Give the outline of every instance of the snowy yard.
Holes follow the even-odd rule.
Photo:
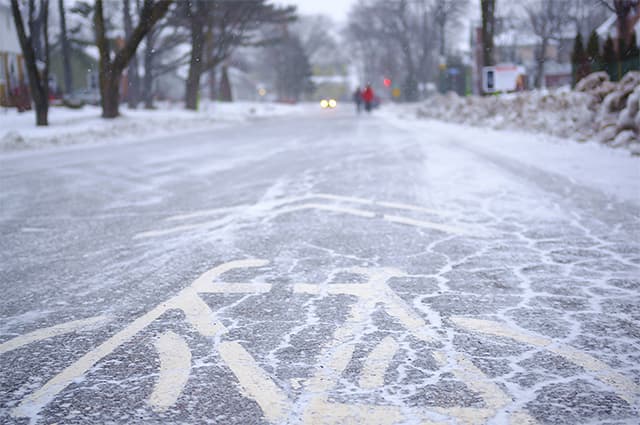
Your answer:
[[[49,147],[59,145],[70,145],[92,143],[124,143],[143,140],[161,136],[201,130],[250,120],[304,113],[305,106],[270,103],[246,102],[232,103],[205,103],[199,112],[186,111],[181,105],[160,104],[158,110],[136,110],[122,109],[122,116],[114,120],[105,120],[100,117],[101,111],[98,106],[85,106],[80,109],[71,109],[63,107],[51,107],[50,112],[50,125],[46,127],[35,127],[33,112],[19,113],[14,109],[0,109],[0,151],[10,151]]]

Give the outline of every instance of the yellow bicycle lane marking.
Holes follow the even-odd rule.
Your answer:
[[[439,366],[448,368],[454,375],[483,398],[485,408],[408,408],[404,406],[385,406],[329,402],[329,393],[335,387],[353,355],[357,336],[377,305],[382,304],[388,313],[402,324],[408,332],[425,341],[437,342],[436,323],[428,324],[388,286],[388,279],[406,275],[400,271],[388,268],[374,269],[353,268],[349,271],[367,276],[367,283],[293,284],[293,292],[322,297],[330,294],[355,296],[357,300],[351,307],[350,316],[322,351],[321,359],[327,367],[317,369],[316,374],[303,383],[304,391],[295,405],[240,344],[233,341],[217,342],[215,348],[234,374],[244,395],[256,401],[268,421],[275,423],[303,420],[306,424],[351,423],[401,423],[409,418],[421,418],[423,424],[441,423],[454,419],[463,424],[482,424],[506,408],[512,400],[462,353],[451,356],[437,349],[433,354]],[[260,267],[268,264],[267,260],[240,260],[223,264],[206,272],[173,298],[157,306],[66,368],[34,393],[24,399],[11,413],[15,416],[33,417],[68,385],[81,377],[103,358],[131,339],[167,311],[173,309],[183,310],[188,323],[203,336],[220,338],[227,330],[198,294],[213,293],[261,294],[271,291],[272,285],[264,283],[221,283],[213,281],[222,274],[235,268]],[[520,342],[547,349],[560,355],[594,373],[603,382],[613,387],[631,404],[639,389],[633,382],[614,372],[604,363],[571,347],[555,344],[551,340],[526,334],[499,323],[454,316],[453,321],[459,327],[498,336],[508,336]],[[155,344],[161,358],[161,370],[149,402],[154,409],[163,410],[173,405],[180,395],[189,376],[190,353],[182,338],[174,334],[163,334]],[[279,200],[275,209],[258,207],[269,218],[293,212],[314,209],[348,214],[370,219],[378,218],[416,227],[430,227],[450,233],[464,230],[439,223],[427,222],[408,217],[381,215],[370,211],[330,204],[308,203],[292,205],[286,200]],[[368,354],[359,382],[362,389],[374,389],[384,385],[384,375],[398,349],[396,341],[388,336]],[[3,343],[0,347],[18,347],[46,338],[83,329],[100,318],[72,322],[36,331]],[[354,198],[320,194],[297,198],[296,201],[314,198],[381,206],[385,203]],[[509,414],[512,423],[536,423],[526,412],[516,411]],[[419,211],[421,207],[388,203],[399,209]],[[432,311],[427,317],[436,318]],[[144,237],[149,237],[154,233],[148,232]]]
[[[37,330],[14,338],[0,344],[0,355],[19,348],[26,345],[42,340],[69,333],[97,328],[108,321],[108,316],[98,316],[92,318],[77,320]]]
[[[171,331],[162,334],[158,339],[155,345],[160,358],[160,370],[159,377],[153,392],[149,398],[149,402],[155,411],[162,411],[172,406],[176,402],[183,390],[188,380],[191,367],[191,352],[186,341],[180,336]]]
[[[221,357],[235,375],[244,394],[258,403],[268,421],[281,424],[297,412],[305,424],[356,423],[398,423],[407,419],[407,414],[422,418],[424,424],[438,423],[451,417],[464,424],[482,424],[510,404],[510,398],[462,353],[448,359],[446,352],[435,350],[434,357],[441,367],[448,367],[454,375],[470,388],[480,394],[486,406],[481,408],[450,408],[408,409],[401,406],[381,406],[366,404],[350,404],[330,402],[328,397],[352,358],[357,339],[368,322],[368,317],[380,304],[413,335],[426,341],[436,341],[433,329],[426,323],[401,299],[388,286],[389,279],[406,275],[398,270],[386,268],[378,269],[351,268],[346,270],[366,275],[366,283],[293,284],[294,293],[303,293],[321,297],[338,294],[356,296],[358,300],[351,306],[349,318],[334,334],[333,338],[324,348],[320,359],[327,367],[321,368],[303,384],[305,391],[295,405],[239,343],[231,341],[220,342],[216,347]],[[215,336],[225,332],[225,328],[198,295],[202,293],[265,293],[271,290],[271,285],[262,283],[218,283],[213,281],[223,273],[235,268],[260,267],[268,263],[263,260],[241,260],[223,264],[206,272],[176,296],[147,313],[69,366],[24,400],[12,411],[13,415],[31,417],[47,404],[68,385],[87,373],[95,364],[134,336],[170,309],[181,309],[187,320],[201,335]],[[549,349],[597,374],[598,378],[614,387],[627,401],[632,402],[638,389],[632,382],[612,371],[603,363],[585,354],[542,337],[527,334],[496,322],[458,317],[451,319],[459,327],[492,335],[509,337],[520,342]],[[163,334],[156,344],[160,353],[161,367],[160,375],[149,401],[155,410],[164,410],[175,403],[188,379],[191,355],[185,341],[172,332]],[[392,337],[386,337],[369,355],[359,381],[362,388],[376,388],[384,384],[383,378],[398,347]],[[513,412],[513,419],[535,423],[524,411]]]

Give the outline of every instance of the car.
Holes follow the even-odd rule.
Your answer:
[[[320,104],[321,108],[326,109],[332,109],[337,107],[337,102],[335,99],[331,98],[332,99],[322,99],[320,102]]]

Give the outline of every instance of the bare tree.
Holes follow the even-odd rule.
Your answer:
[[[457,22],[467,9],[469,5],[469,0],[438,0],[434,3],[433,10],[434,20],[438,27],[439,47],[439,54],[444,57],[446,54],[446,34],[448,27]]]
[[[95,0],[94,23],[96,39],[96,44],[99,50],[99,74],[102,110],[102,117],[107,118],[116,118],[119,114],[119,101],[120,97],[119,88],[122,73],[135,53],[138,46],[148,32],[167,12],[173,0],[160,0],[156,2],[152,0],[145,0],[142,8],[137,26],[132,31],[131,36],[126,39],[122,48],[113,56],[106,35],[102,0]]]
[[[30,90],[36,108],[36,126],[48,126],[49,88],[49,52],[48,29],[48,14],[49,4],[48,0],[40,0],[37,7],[35,0],[28,0],[28,21],[29,33],[26,32],[23,19],[18,0],[11,0],[12,12],[16,27],[19,41],[27,70]]]
[[[154,97],[153,92],[153,88],[155,60],[155,45],[159,30],[154,26],[147,34],[145,38],[145,48],[143,58],[144,74],[142,82],[142,95],[146,109],[151,109],[154,107],[153,102]]]
[[[183,51],[182,47],[188,44],[190,36],[189,31],[180,25],[176,25],[172,22],[171,13],[149,30],[144,41],[144,49],[142,53],[143,59],[143,74],[141,84],[141,97],[144,102],[145,108],[150,109],[154,107],[153,102],[155,94],[154,89],[154,82],[160,77],[166,74],[177,71],[181,67],[187,65],[190,55],[189,51]]]
[[[637,9],[640,3],[640,0],[600,0],[600,2],[608,8],[608,9],[616,14],[617,19],[616,23],[618,31],[618,45],[622,39],[625,42],[629,41],[632,31],[632,27],[629,18],[634,9]]]
[[[606,20],[607,16],[607,7],[599,0],[573,0],[570,5],[569,13],[576,28],[576,32],[581,33],[583,37],[587,37],[590,33]]]
[[[312,62],[324,62],[331,61],[342,53],[338,42],[330,31],[335,25],[329,17],[324,15],[310,15],[306,16],[301,16],[295,24],[293,24],[291,29],[299,36],[305,51]]]
[[[535,50],[536,69],[534,81],[535,87],[540,88],[543,84],[545,62],[547,58],[547,51],[551,40],[559,40],[568,23],[570,22],[570,17],[567,13],[565,3],[555,0],[537,0],[535,1],[528,1],[525,7],[529,23],[533,33],[538,37],[538,44]]]
[[[241,46],[249,46],[262,45],[270,41],[260,39],[257,29],[266,24],[284,24],[292,21],[295,17],[295,7],[280,7],[270,4],[265,0],[248,0],[244,1],[222,0],[190,0],[182,4],[185,9],[181,9],[182,15],[178,15],[178,20],[182,19],[183,24],[189,27],[191,35],[191,47],[188,76],[186,84],[185,105],[187,109],[196,109],[201,77],[204,73],[216,67],[228,59],[235,49]]]
[[[430,25],[425,20],[431,13],[420,13],[427,7],[425,1],[413,1],[401,0],[393,2],[382,0],[361,0],[354,7],[350,13],[348,31],[349,37],[354,41],[355,46],[362,50],[360,55],[365,61],[364,68],[368,70],[365,76],[369,81],[374,76],[376,81],[380,80],[385,76],[394,76],[402,81],[402,95],[405,100],[416,100],[418,96],[418,84],[424,58],[430,56],[435,47],[426,36],[425,29]]]

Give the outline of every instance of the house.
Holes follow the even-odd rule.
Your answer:
[[[5,107],[16,106],[20,104],[30,104],[28,96],[27,80],[26,71],[11,9],[8,3],[0,1],[0,105]]]
[[[510,29],[496,36],[494,40],[496,63],[512,63],[524,66],[529,80],[527,86],[533,87],[537,67],[536,58],[536,53],[539,48],[539,40],[537,36],[522,30]],[[549,40],[545,54],[544,87],[556,87],[571,84],[572,79],[571,52],[575,35],[572,31],[567,31],[561,38]]]
[[[606,39],[609,35],[614,40],[618,38],[618,28],[616,15],[612,13],[607,20],[596,29],[598,35],[601,40]],[[636,35],[636,41],[640,48],[640,3],[629,15],[627,25],[631,32],[635,31]]]

